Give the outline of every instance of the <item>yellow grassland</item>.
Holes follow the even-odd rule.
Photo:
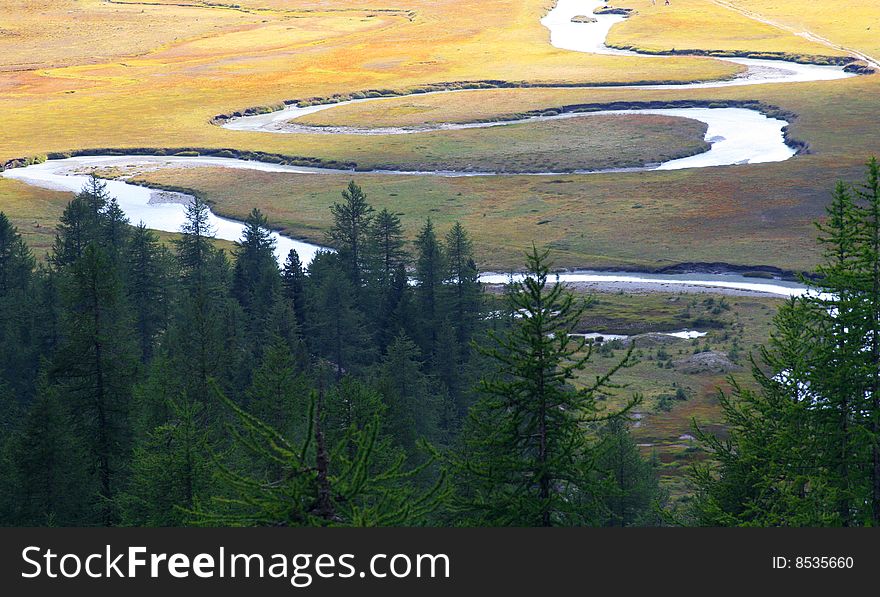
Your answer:
[[[648,0],[629,0],[618,4],[636,9],[636,13],[612,30],[608,39],[608,44],[628,46],[650,51],[686,50],[691,49],[756,52],[774,52],[809,55],[840,56],[846,53],[749,17],[710,0],[675,0],[668,6],[661,1],[653,4]]]

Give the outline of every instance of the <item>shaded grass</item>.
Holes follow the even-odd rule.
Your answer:
[[[42,257],[48,252],[53,243],[55,227],[65,206],[73,196],[69,193],[39,189],[17,181],[0,178],[0,210],[7,215],[37,256]]]
[[[676,322],[678,330],[691,329],[709,332],[706,337],[695,340],[677,340],[667,344],[636,347],[637,365],[621,371],[615,380],[627,387],[604,399],[609,408],[619,407],[634,393],[642,394],[644,401],[636,410],[639,415],[632,434],[645,455],[655,454],[661,462],[660,479],[672,492],[674,500],[690,492],[685,479],[694,463],[709,456],[698,448],[691,438],[694,424],[717,433],[724,433],[723,418],[717,398],[719,389],[729,390],[727,375],[708,372],[693,374],[684,373],[671,366],[670,362],[704,350],[712,350],[730,354],[743,368],[731,375],[747,388],[754,384],[748,365],[748,356],[767,340],[776,310],[781,300],[769,298],[651,293],[640,295],[596,294],[597,303],[588,311],[588,318],[607,317],[618,323],[627,322],[632,332],[666,331],[670,322]],[[584,384],[624,355],[624,346],[612,344],[613,350],[598,351],[582,378]],[[606,331],[597,320],[591,320],[583,331]],[[718,327],[695,324],[699,319],[714,320]]]

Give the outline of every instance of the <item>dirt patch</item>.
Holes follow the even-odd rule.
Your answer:
[[[692,355],[680,360],[673,361],[673,365],[675,369],[681,372],[691,374],[708,373],[728,373],[741,370],[740,366],[731,361],[727,354],[716,351],[708,351]]]

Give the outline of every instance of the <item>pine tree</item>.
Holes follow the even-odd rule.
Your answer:
[[[11,224],[5,214],[0,211],[0,382],[7,384],[22,398],[32,397],[38,361],[39,341],[35,333],[37,314],[34,300],[36,292],[34,276],[35,259],[16,228]]]
[[[481,286],[479,282],[478,271],[474,259],[472,241],[462,225],[457,221],[446,235],[445,252],[448,271],[446,278],[450,281],[451,289],[449,301],[450,318],[455,327],[459,345],[463,350],[468,346],[477,326],[479,319]]]
[[[469,381],[467,377],[467,364],[471,359],[471,342],[480,325],[482,293],[478,272],[473,256],[472,242],[461,224],[457,221],[446,235],[445,250],[448,271],[446,276],[447,285],[444,291],[444,297],[448,312],[447,325],[443,327],[454,334],[454,338],[441,338],[442,350],[435,357],[435,362],[445,358],[446,373],[441,375],[449,390],[458,411],[457,416],[463,416],[467,408],[465,389]]]
[[[415,488],[409,480],[431,465],[430,461],[418,469],[405,470],[402,457],[374,474],[380,425],[378,416],[360,430],[351,429],[349,441],[355,445],[354,458],[349,457],[345,441],[335,447],[327,445],[323,429],[323,397],[320,392],[312,392],[308,419],[311,423],[303,443],[293,443],[262,421],[220,394],[219,398],[235,413],[238,423],[234,431],[235,444],[260,459],[278,464],[282,473],[277,477],[265,479],[248,471],[238,471],[219,464],[218,473],[222,492],[209,501],[196,506],[190,514],[192,524],[209,526],[408,526],[424,524],[446,496],[446,483],[443,475],[428,489]]]
[[[370,385],[351,376],[346,376],[329,390],[324,409],[325,425],[325,433],[329,445],[337,446],[344,451],[349,461],[355,458],[358,447],[355,442],[358,434],[368,429],[376,419],[386,420],[388,409],[379,391]],[[376,466],[391,464],[400,454],[392,445],[391,439],[387,433],[388,424],[384,423],[377,438]]]
[[[89,449],[98,471],[101,506],[101,522],[108,526],[119,521],[112,503],[118,489],[118,477],[122,475],[125,464],[123,457],[128,435],[127,418],[135,360],[126,304],[120,276],[103,248],[91,243],[85,248],[82,257],[72,264],[63,294],[64,309],[63,328],[66,334],[53,363],[53,377],[59,381],[62,398],[70,403],[80,431],[90,442]]]
[[[418,342],[423,352],[429,359],[433,359],[437,348],[438,331],[445,318],[446,310],[442,299],[443,285],[446,272],[445,256],[439,243],[432,222],[427,219],[416,240],[417,255],[415,275],[416,287],[415,296],[420,330]]]
[[[305,273],[298,254],[295,249],[291,249],[289,252],[282,270],[282,278],[283,296],[293,310],[298,326],[302,329],[305,325],[306,308],[305,289]]]
[[[275,255],[275,241],[268,230],[266,217],[257,209],[253,209],[245,223],[245,229],[235,251],[235,264],[232,277],[232,295],[238,302],[244,315],[244,326],[249,350],[255,360],[259,360],[262,356],[263,346],[270,340],[273,333],[274,318],[278,313],[277,307],[281,292],[281,278]]]
[[[399,216],[384,209],[372,220],[369,233],[369,242],[371,255],[370,274],[374,284],[385,293],[391,287],[395,273],[400,265],[406,265],[408,256],[405,247],[405,242],[402,225]]]
[[[388,407],[387,421],[388,431],[396,444],[402,448],[414,463],[419,460],[416,448],[421,440],[436,442],[440,435],[439,429],[442,404],[436,385],[431,378],[423,373],[420,349],[402,332],[390,345],[382,367],[379,388]]]
[[[610,419],[601,429],[599,435],[598,455],[596,465],[599,475],[600,482],[604,482],[602,499],[605,513],[603,526],[621,527],[638,526],[654,526],[659,524],[659,513],[662,507],[663,495],[658,482],[658,474],[653,464],[642,457],[636,444],[629,433],[627,422],[623,417]]]
[[[157,335],[166,328],[169,310],[168,286],[172,280],[168,269],[169,259],[156,234],[141,224],[132,231],[127,251],[126,286],[130,305],[133,307],[135,328],[137,333],[141,362],[146,363],[152,358]]]
[[[214,231],[210,224],[208,207],[202,200],[196,198],[187,206],[187,219],[181,230],[181,238],[176,241],[178,262],[181,275],[180,285],[182,292],[169,329],[166,346],[179,378],[186,381],[186,393],[191,398],[205,403],[209,401],[209,379],[218,379],[225,385],[239,375],[238,365],[241,315],[237,303],[229,295],[230,266],[224,253],[212,245]]]
[[[854,193],[844,182],[836,185],[825,223],[819,226],[825,261],[819,268],[813,291],[779,310],[769,348],[761,352],[761,367],[752,367],[760,389],[756,391],[735,386],[733,397],[722,396],[722,404],[730,429],[730,439],[724,442],[703,432],[697,436],[722,464],[716,469],[700,468],[695,479],[699,493],[695,505],[695,519],[702,524],[745,525],[842,526],[878,524],[878,421],[880,417],[878,398],[880,280],[880,167],[874,159],[869,163],[867,181]]]
[[[24,419],[24,411],[17,396],[6,386],[0,386],[0,525],[5,526],[17,524],[20,496],[20,486],[16,472],[17,463],[13,451],[14,440],[18,435]]]
[[[276,337],[266,351],[262,361],[253,374],[253,381],[247,393],[247,404],[249,411],[290,440],[301,440],[304,432],[304,422],[307,409],[303,396],[307,394],[307,385],[287,344],[282,338]]]
[[[204,278],[206,269],[214,249],[212,242],[215,232],[214,228],[210,223],[210,211],[208,205],[198,197],[194,197],[186,207],[186,220],[181,229],[181,238],[175,241],[184,282],[190,287],[201,288],[205,282]]]
[[[868,384],[864,407],[868,413],[867,424],[871,439],[871,522],[873,526],[880,526],[880,163],[875,157],[868,162],[866,180],[857,190],[857,194],[862,203],[862,218],[863,226],[861,230],[859,264],[865,292],[864,303],[866,314],[866,326],[864,337],[868,343],[868,350],[863,353],[867,356],[866,371]]]
[[[756,390],[734,382],[732,394],[718,394],[728,429],[728,438],[722,439],[696,428],[696,438],[712,455],[716,463],[697,467],[694,476],[697,495],[693,503],[694,523],[703,526],[824,526],[841,524],[838,489],[828,482],[829,474],[835,472],[838,456],[835,433],[832,445],[818,432],[815,404],[822,401],[821,367],[817,367],[817,354],[813,348],[815,328],[809,323],[822,313],[809,300],[791,299],[777,314],[769,346],[761,350],[760,361],[753,360],[752,373],[759,386]]]
[[[171,416],[168,422],[156,427],[135,445],[133,452],[131,478],[128,488],[118,501],[123,514],[123,523],[129,525],[158,527],[181,526],[188,520],[188,513],[200,499],[204,499],[210,493],[212,472],[210,457],[211,446],[209,441],[202,403],[179,397],[169,401],[168,406]]]
[[[12,498],[15,504],[14,524],[21,526],[80,526],[94,523],[97,508],[93,493],[97,491],[88,452],[76,430],[78,426],[75,418],[59,395],[58,388],[54,387],[43,377],[38,385],[37,396],[24,420],[20,431],[12,436],[9,447],[12,475],[15,480],[15,492]]]
[[[36,263],[32,253],[21,236],[17,228],[11,224],[5,213],[0,212],[0,297],[6,297],[15,291],[26,288],[31,280]]]
[[[171,421],[172,417],[172,403],[184,394],[186,383],[176,376],[166,351],[159,351],[153,358],[147,366],[145,378],[132,388],[132,402],[130,410],[130,418],[133,440],[136,444],[145,442],[148,436],[154,429]]]
[[[570,336],[585,309],[558,283],[548,287],[550,273],[546,254],[533,249],[527,256],[528,271],[523,282],[515,282],[510,293],[511,310],[519,314],[512,328],[503,335],[491,335],[496,345],[481,349],[498,365],[496,374],[483,380],[479,399],[472,409],[464,433],[464,448],[456,464],[459,488],[459,507],[470,523],[491,525],[536,526],[596,524],[600,522],[594,508],[583,503],[596,492],[592,448],[584,426],[589,422],[620,415],[639,401],[635,397],[622,412],[599,414],[595,393],[613,387],[611,377],[632,362],[632,351],[587,387],[575,389],[570,384],[575,375],[584,369],[591,356],[593,345]]]
[[[818,226],[820,232],[819,243],[824,246],[825,263],[818,267],[819,280],[815,283],[822,292],[813,301],[819,307],[808,323],[813,337],[808,345],[813,346],[822,374],[811,382],[820,398],[814,404],[822,435],[829,441],[828,458],[833,462],[828,473],[831,477],[828,482],[835,488],[838,502],[839,524],[850,527],[854,513],[851,503],[855,497],[851,468],[855,463],[861,441],[855,427],[859,422],[865,387],[859,367],[852,365],[861,360],[864,317],[856,276],[858,238],[860,227],[860,217],[849,186],[840,181],[835,187],[825,223]]]
[[[34,339],[38,353],[46,358],[52,358],[60,342],[61,334],[60,275],[54,268],[40,266],[35,282],[34,297],[34,309],[39,315],[35,322]]]
[[[131,232],[129,221],[123,210],[119,206],[115,197],[108,197],[101,215],[101,231],[102,243],[108,255],[114,262],[120,259],[128,245]]]
[[[111,199],[106,189],[106,183],[92,175],[84,187],[66,207],[56,228],[56,236],[50,260],[58,269],[71,264],[81,257],[86,247],[92,242],[107,249],[108,242],[107,233],[107,206]],[[115,209],[111,214],[114,224],[119,215]],[[116,232],[117,228],[113,226],[111,231]]]
[[[370,252],[368,278],[369,295],[370,301],[365,305],[374,328],[379,351],[384,352],[396,333],[396,312],[401,299],[401,290],[397,284],[398,270],[406,270],[408,263],[408,257],[405,247],[406,243],[400,218],[384,208],[373,220],[370,230],[369,245]]]
[[[339,380],[345,373],[351,373],[372,361],[374,352],[364,317],[356,302],[356,292],[345,273],[344,265],[339,256],[329,253],[319,253],[310,265],[309,276],[311,291],[309,295],[308,337],[314,352],[332,362]]]
[[[358,294],[364,282],[364,274],[367,267],[368,251],[368,236],[373,216],[373,209],[366,200],[366,195],[360,187],[351,181],[348,186],[342,193],[344,203],[335,203],[331,208],[331,214],[333,218],[333,224],[327,234],[328,242],[337,249],[349,279]]]

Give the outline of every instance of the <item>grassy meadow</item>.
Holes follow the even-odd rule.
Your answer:
[[[534,243],[551,249],[556,267],[657,269],[685,262],[720,262],[808,271],[821,258],[813,222],[822,218],[835,180],[860,178],[866,158],[880,151],[880,75],[828,82],[705,89],[577,89],[568,86],[700,81],[734,77],[742,67],[705,57],[678,56],[661,59],[581,54],[552,48],[540,19],[553,0],[237,0],[226,2],[191,0],[5,0],[0,8],[0,161],[87,148],[209,147],[271,152],[356,163],[358,168],[451,169],[515,172],[625,167],[690,155],[704,148],[702,124],[677,118],[597,116],[492,128],[393,136],[285,135],[230,131],[211,124],[214,115],[295,99],[459,81],[496,80],[554,85],[550,88],[497,89],[396,98],[329,109],[297,121],[314,126],[401,126],[500,119],[574,104],[682,100],[755,100],[796,114],[789,133],[808,144],[808,151],[787,162],[676,171],[583,175],[468,177],[410,176],[386,174],[286,174],[210,168],[168,168],[136,174],[136,182],[188,190],[207,199],[218,214],[240,219],[259,206],[272,226],[296,238],[322,243],[331,220],[329,207],[352,177],[363,187],[372,206],[399,214],[410,239],[430,216],[442,235],[458,220],[471,232],[480,270],[512,270],[522,267],[524,249]],[[716,397],[727,375],[711,371],[687,373],[672,363],[706,349],[731,354],[741,367],[734,377],[748,380],[747,355],[765,341],[778,299],[658,294],[600,294],[582,322],[583,331],[642,333],[690,329],[709,332],[705,338],[639,346],[639,363],[618,376],[626,386],[609,404],[632,392],[645,394],[634,433],[645,454],[657,454],[664,481],[676,497],[685,493],[682,478],[691,463],[704,457],[689,439],[692,422],[717,427],[720,415]],[[880,55],[880,4],[874,0],[817,3],[798,0],[674,0],[671,8],[645,0],[614,3],[638,12],[610,32],[610,44],[653,52],[688,50],[840,57],[849,47],[873,57]],[[70,196],[0,178],[0,205],[39,256],[51,247],[54,226]],[[592,375],[622,355],[623,346],[610,345],[597,354]]]
[[[584,324],[586,330],[609,329],[603,326],[629,326],[629,334],[687,329],[708,332],[706,336],[695,340],[669,339],[664,341],[636,340],[637,364],[620,372],[615,380],[625,386],[606,399],[609,407],[619,406],[634,393],[641,394],[644,402],[635,409],[637,423],[632,434],[645,455],[655,454],[659,461],[661,478],[675,499],[688,493],[686,479],[692,464],[705,458],[707,454],[697,448],[693,439],[693,424],[705,430],[720,431],[721,413],[717,398],[719,389],[729,389],[729,375],[746,386],[754,383],[749,370],[749,358],[766,340],[767,330],[780,302],[777,298],[667,294],[636,295],[598,294]],[[729,373],[707,370],[691,372],[674,363],[697,353],[710,350],[730,355],[737,369]],[[612,341],[606,349],[596,351],[591,366],[584,373],[584,381],[604,370],[624,354],[625,346]]]
[[[612,30],[606,42],[613,47],[626,47],[649,53],[692,50],[707,51],[786,54],[793,56],[846,56],[845,52],[796,35],[792,32],[757,21],[711,0],[676,0],[668,7],[661,1],[652,5],[650,0],[633,0],[623,4],[636,9],[636,13]]]
[[[662,116],[642,115],[637,117],[615,116],[589,116],[556,120],[529,122],[495,127],[419,133],[414,139],[411,134],[382,137],[381,152],[363,151],[359,137],[353,137],[347,155],[356,161],[359,168],[416,171],[454,170],[472,172],[502,172],[509,173],[583,170],[634,167],[701,153],[710,147],[704,140],[706,125],[693,120]]]
[[[538,18],[549,8],[545,3],[502,1],[492,3],[411,1],[399,3],[243,0],[234,6],[193,1],[113,2],[51,0],[42,14],[3,10],[4,66],[0,66],[0,104],[5,116],[0,159],[94,147],[229,147],[356,162],[359,167],[433,167],[443,164],[481,169],[584,168],[647,161],[693,146],[693,122],[676,129],[619,121],[602,139],[590,134],[588,119],[476,131],[457,131],[398,136],[276,135],[225,130],[209,123],[211,116],[254,105],[375,88],[403,89],[428,82],[491,79],[569,84],[703,79],[733,76],[739,66],[707,58],[677,57],[662,60],[581,54],[553,49]],[[303,119],[303,124],[379,126],[493,119],[575,103],[696,99],[756,99],[798,114],[791,135],[810,143],[811,153],[780,164],[607,176],[568,176],[555,178],[425,179],[356,175],[379,205],[387,204],[416,221],[429,214],[443,224],[459,218],[476,231],[486,267],[515,267],[522,247],[536,239],[557,250],[560,265],[658,267],[682,261],[723,261],[797,269],[813,267],[817,258],[812,222],[822,216],[827,193],[836,178],[854,176],[875,147],[880,76],[841,81],[703,90],[572,89],[502,89],[390,99],[326,110]],[[173,171],[149,174],[150,180],[200,190],[228,215],[241,215],[257,204],[269,214],[272,224],[306,238],[321,240],[329,206],[347,177],[291,177],[239,172]],[[632,0],[638,14],[611,31],[615,40],[637,44],[681,47],[683,34],[704,50],[727,40],[744,39],[761,51],[834,54],[833,50],[705,0],[679,0],[663,14],[643,0]],[[63,203],[65,196],[33,190],[0,178],[0,192],[16,222],[40,244],[47,230],[29,223],[57,212],[41,207],[45,201]],[[93,21],[91,52],[79,54],[68,38]],[[546,132],[569,128],[557,155]],[[125,28],[140,22],[156,23],[137,32]]]
[[[832,82],[741,88],[681,91],[639,91],[639,99],[759,99],[798,114],[791,128],[792,136],[809,142],[811,152],[781,163],[677,171],[603,175],[569,175],[554,177],[420,178],[362,174],[313,176],[198,170],[175,170],[148,173],[142,180],[200,190],[226,215],[243,216],[255,205],[254,195],[275,225],[305,239],[320,240],[329,221],[328,209],[350,177],[362,183],[374,204],[401,212],[411,232],[428,215],[444,226],[457,219],[476,232],[481,267],[489,269],[519,267],[522,248],[536,239],[554,249],[560,267],[617,266],[656,268],[689,261],[728,262],[744,265],[770,265],[798,271],[815,267],[820,254],[813,222],[822,218],[834,182],[839,178],[854,180],[862,176],[862,164],[876,149],[879,76]],[[511,89],[484,92],[497,113],[508,114],[571,103],[626,101],[634,96],[627,90],[543,90]],[[408,124],[463,118],[489,118],[493,110],[463,100],[469,92],[421,97],[417,100],[429,109]],[[406,105],[408,98],[378,102],[385,105],[372,114],[368,104],[343,107],[331,122],[334,110],[327,111],[325,124],[352,124],[357,113],[381,126],[390,122],[384,112],[396,101]],[[356,137],[347,152],[326,151],[318,155],[332,160],[380,150],[381,137]]]
[[[790,31],[797,33],[808,31],[832,43],[861,52],[876,60],[880,57],[880,37],[877,33],[880,28],[880,4],[872,0],[848,0],[844,2],[805,2],[798,0],[718,0],[718,4],[727,5],[786,28]]]
[[[243,135],[210,125],[211,116],[251,106],[276,104],[286,99],[378,88],[404,88],[432,82],[491,79],[559,83],[622,83],[644,81],[686,81],[733,76],[739,68],[704,58],[677,58],[658,65],[639,59],[577,54],[555,49],[547,43],[547,31],[538,21],[547,8],[544,3],[507,0],[490,3],[424,0],[395,6],[364,2],[344,3],[350,10],[324,10],[326,2],[240,2],[241,7],[267,7],[263,10],[238,10],[196,2],[147,3],[121,7],[160,19],[184,21],[179,14],[183,9],[214,20],[209,34],[196,28],[187,36],[170,27],[155,34],[151,50],[126,45],[124,36],[99,31],[87,41],[112,60],[101,62],[90,56],[68,67],[40,58],[40,68],[0,70],[0,107],[7,116],[0,146],[0,160],[85,147],[194,146],[234,147],[306,153],[334,140],[275,139],[270,135]],[[6,21],[4,8],[3,26],[9,63],[28,65],[27,38],[61,56],[68,54],[66,38],[49,25],[45,31]],[[59,31],[75,27],[67,17],[68,4],[80,10],[83,33],[92,14],[108,8],[102,1],[53,2],[60,9],[40,16],[50,23],[60,19]]]

